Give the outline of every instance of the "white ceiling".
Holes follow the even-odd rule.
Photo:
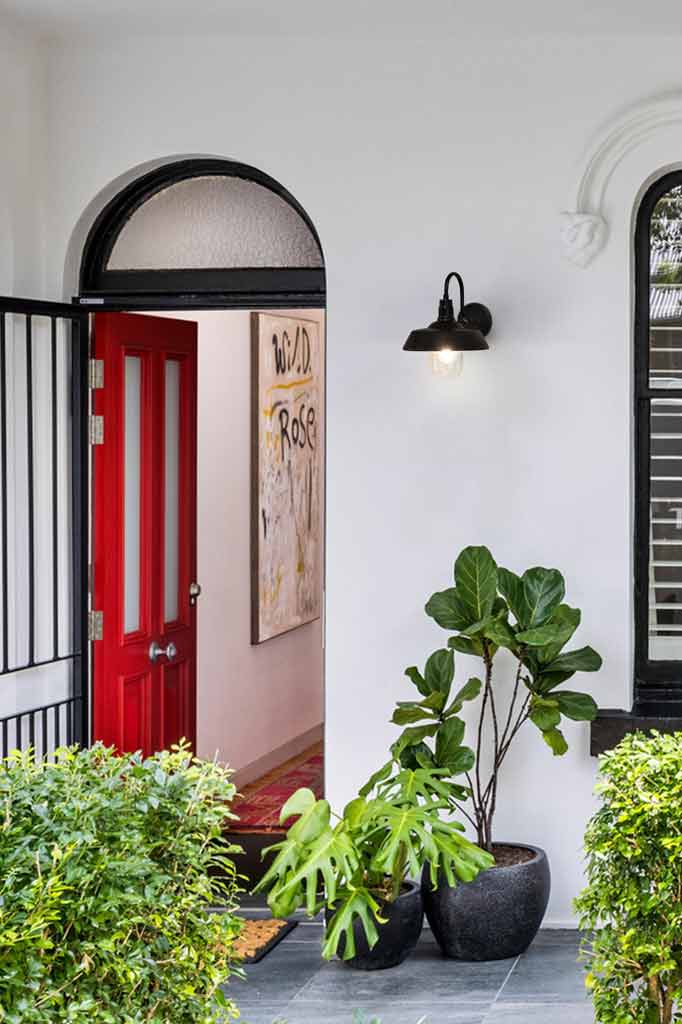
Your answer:
[[[659,0],[655,5],[636,0],[490,0],[473,4],[470,0],[353,0],[161,0],[0,0],[0,11],[23,22],[42,33],[64,36],[101,31],[225,31],[238,34],[325,35],[370,36],[379,40],[387,36],[452,34],[455,47],[457,36],[468,32],[515,35],[556,32],[580,35],[585,33],[626,34],[646,32],[668,34],[682,32],[682,6],[678,0]]]

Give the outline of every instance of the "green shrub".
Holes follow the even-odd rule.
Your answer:
[[[600,758],[600,779],[597,788],[602,804],[588,825],[585,839],[588,884],[576,902],[582,927],[589,931],[585,946],[590,969],[587,980],[600,1024],[666,1024],[682,1020],[682,1007],[675,1009],[675,1002],[682,1000],[682,735],[629,735],[612,751]]]
[[[98,744],[90,750],[60,749],[53,764],[17,752],[0,764],[0,1020],[4,1024],[66,1022],[97,1024],[210,1024],[233,1014],[233,1008],[218,987],[230,974],[231,946],[240,926],[233,913],[209,913],[211,901],[233,909],[238,883],[222,831],[234,791],[229,771],[215,764],[195,761],[184,747],[143,760],[140,755],[120,757]]]

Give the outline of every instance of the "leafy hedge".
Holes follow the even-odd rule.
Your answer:
[[[581,925],[587,931],[586,952],[589,960],[588,987],[592,995],[597,1019],[604,1024],[667,1024],[682,1020],[682,734],[645,736],[638,732],[628,736],[614,749],[600,758],[600,780],[596,789],[602,803],[589,824],[585,839],[588,884],[576,902]]]
[[[120,757],[98,744],[89,750],[60,749],[54,763],[35,761],[32,755],[16,753],[0,764],[0,1020],[5,1024],[61,1022],[104,1024],[212,1024],[229,1016],[234,1009],[218,987],[230,974],[231,946],[240,926],[233,913],[214,914],[207,907],[213,901],[234,909],[238,881],[223,834],[228,803],[236,793],[228,771],[215,764],[195,761],[184,747],[143,760],[139,755]]]

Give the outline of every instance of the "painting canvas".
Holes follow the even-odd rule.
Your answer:
[[[320,617],[321,603],[322,529],[321,511],[323,354],[320,326],[314,320],[261,313],[252,313],[252,643],[260,643]]]

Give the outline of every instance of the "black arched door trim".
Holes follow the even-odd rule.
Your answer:
[[[249,308],[324,307],[326,287],[324,266],[317,268],[212,268],[112,270],[106,268],[116,240],[133,213],[153,195],[181,181],[204,176],[236,177],[255,182],[276,194],[297,212],[313,235],[323,260],[322,248],[315,226],[299,202],[277,181],[256,168],[237,162],[214,158],[191,158],[167,163],[137,178],[113,197],[96,218],[88,234],[83,251],[79,280],[79,300],[85,305],[130,308],[193,307]]]

